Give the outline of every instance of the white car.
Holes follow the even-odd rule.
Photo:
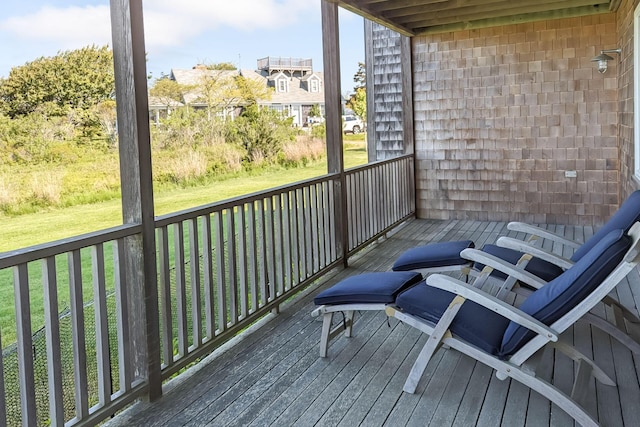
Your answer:
[[[351,115],[342,116],[343,122],[343,133],[349,133],[358,134],[364,130],[365,126],[362,120],[355,116]]]

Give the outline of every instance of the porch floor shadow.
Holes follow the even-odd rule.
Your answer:
[[[565,426],[574,424],[571,418],[547,399],[515,381],[497,379],[491,369],[453,350],[441,349],[435,354],[415,395],[404,393],[401,388],[427,336],[388,317],[382,312],[357,313],[353,338],[338,337],[331,342],[327,358],[320,358],[318,346],[322,321],[311,317],[314,295],[348,276],[368,271],[386,271],[403,250],[430,242],[472,239],[479,249],[484,243],[493,243],[500,236],[524,237],[507,229],[504,222],[411,220],[351,259],[349,268],[333,272],[319,284],[283,307],[260,327],[244,334],[165,387],[164,397],[153,403],[138,403],[109,421],[107,426],[357,426],[499,426]],[[597,329],[579,323],[566,332],[569,342],[596,361],[618,383],[616,388],[590,381],[587,407],[603,426],[640,426],[640,357]],[[546,352],[544,356],[545,376],[569,394],[574,376],[574,364],[563,355]],[[635,269],[615,290],[615,297],[635,313],[640,301],[640,276]],[[547,226],[568,238],[583,241],[593,234],[593,227],[565,226]],[[542,242],[547,247],[560,252],[549,242]]]

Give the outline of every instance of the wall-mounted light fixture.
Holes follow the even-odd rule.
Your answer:
[[[621,54],[621,48],[611,49],[601,50],[600,54],[592,59],[593,62],[597,62],[597,68],[599,73],[605,73],[608,67],[608,61],[615,59],[607,54],[612,53]]]

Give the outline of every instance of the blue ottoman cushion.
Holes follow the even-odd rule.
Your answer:
[[[402,291],[422,280],[422,275],[417,272],[372,272],[352,276],[345,279],[318,294],[314,299],[315,305],[329,305],[363,303],[389,303],[394,302],[397,295]]]
[[[442,242],[428,244],[412,248],[401,254],[392,267],[393,271],[405,271],[426,268],[433,268],[468,264],[468,260],[460,257],[460,252],[465,249],[474,247],[473,241],[469,240],[462,241]]]

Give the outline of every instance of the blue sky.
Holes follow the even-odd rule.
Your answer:
[[[322,46],[320,0],[144,0],[145,35],[148,58],[147,69],[152,76],[158,77],[174,68],[190,68],[199,63],[231,62],[243,68],[255,69],[257,59],[269,56],[303,58],[312,58],[315,71],[322,71]],[[111,45],[109,0],[27,0],[5,2],[0,12],[0,76],[7,77],[11,69],[42,56],[53,56],[59,51],[79,48],[88,45]],[[364,61],[363,18],[340,9],[340,21],[342,93],[350,93],[353,88],[353,78],[359,63]]]

